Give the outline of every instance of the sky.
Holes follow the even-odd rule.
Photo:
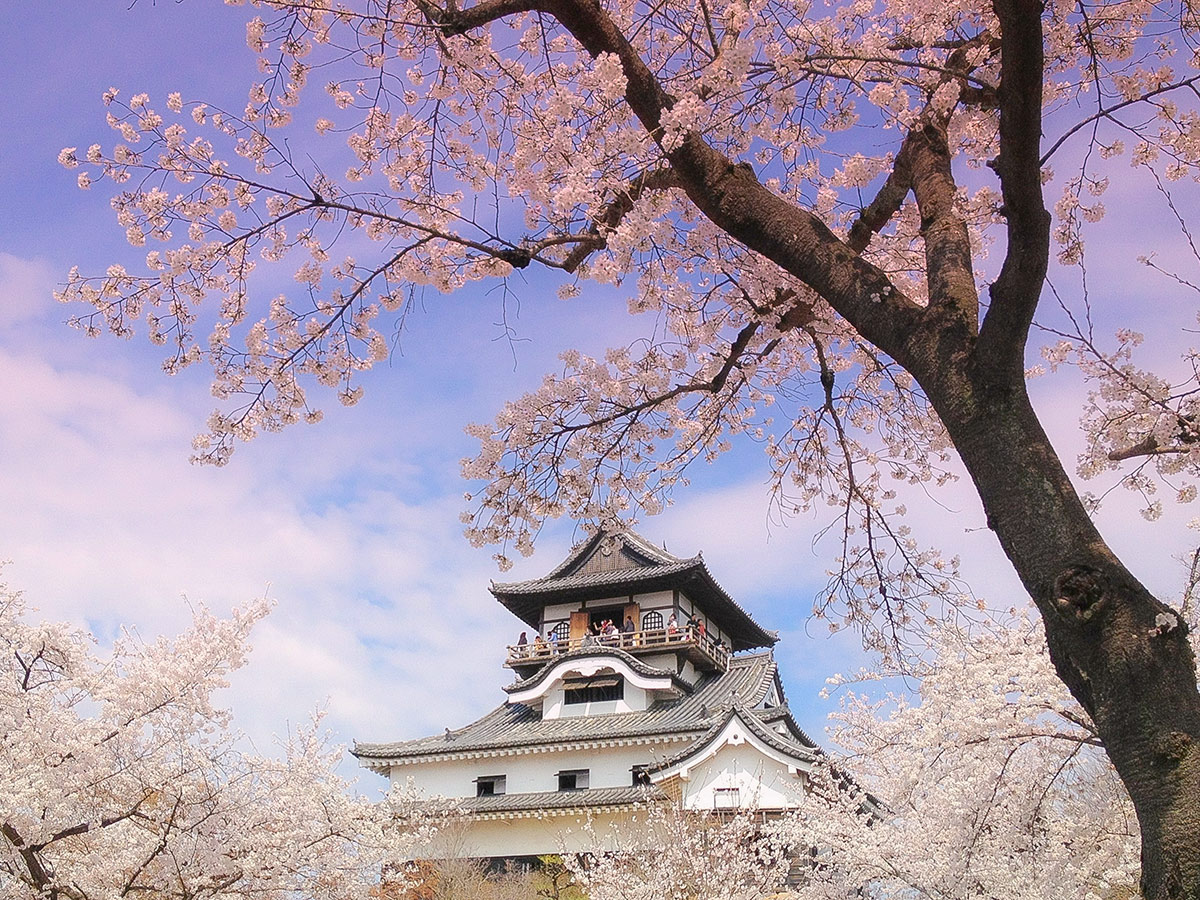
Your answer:
[[[41,618],[70,620],[93,631],[103,647],[124,625],[149,638],[183,629],[195,602],[221,612],[266,594],[276,609],[253,633],[254,652],[226,695],[237,724],[260,749],[319,709],[341,742],[397,740],[462,726],[502,700],[504,648],[524,627],[488,594],[489,581],[535,577],[552,569],[583,534],[569,522],[552,523],[542,534],[534,556],[499,574],[488,549],[472,548],[460,534],[465,489],[458,462],[475,449],[463,426],[490,419],[505,401],[533,388],[567,346],[596,354],[639,333],[619,291],[591,291],[567,305],[533,275],[514,283],[516,301],[484,288],[449,297],[429,296],[401,334],[393,357],[364,379],[366,397],[352,410],[324,397],[325,421],[262,437],[240,448],[224,469],[190,465],[190,442],[214,404],[199,368],[169,379],[160,369],[160,352],[143,339],[88,338],[64,324],[71,313],[50,296],[73,264],[89,272],[137,259],[114,222],[105,190],[80,191],[56,159],[61,148],[109,140],[100,94],[110,86],[163,98],[171,90],[238,108],[255,71],[244,37],[245,9],[196,0],[19,3],[1,0],[11,27],[0,29],[5,96],[0,135],[0,553],[8,586],[22,590]],[[754,448],[741,448],[693,477],[667,512],[638,526],[643,535],[683,557],[702,551],[715,578],[762,624],[781,633],[776,651],[790,701],[803,728],[819,739],[836,700],[818,696],[826,677],[868,663],[853,633],[832,634],[806,616],[836,553],[832,541],[813,543],[824,518],[769,521],[763,462]],[[1148,331],[1155,354],[1168,360],[1191,341],[1192,311],[1136,263],[1126,224],[1114,223],[1099,232],[1094,299],[1112,297],[1125,324]],[[998,608],[1025,602],[966,483],[959,482],[929,501],[910,503],[913,529],[962,557],[964,574],[976,593]],[[1183,580],[1177,557],[1197,540],[1184,524],[1196,511],[1172,508],[1153,526],[1138,517],[1133,499],[1116,494],[1100,516],[1101,529],[1138,576],[1163,597],[1174,596]],[[1082,388],[1072,374],[1034,382],[1036,401],[1068,466],[1082,446],[1076,423]],[[1138,217],[1138,232],[1170,259],[1181,243],[1169,224]],[[1137,209],[1144,186],[1118,180],[1109,204],[1123,200]]]

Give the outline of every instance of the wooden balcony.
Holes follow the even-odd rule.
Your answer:
[[[581,638],[537,643],[508,645],[505,666],[518,670],[536,668],[567,652],[583,649],[617,648],[635,656],[640,656],[668,651],[681,652],[701,670],[724,670],[728,667],[730,650],[692,625],[676,629],[657,629],[597,636],[587,635]]]

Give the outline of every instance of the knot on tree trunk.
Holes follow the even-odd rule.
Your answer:
[[[1073,565],[1068,567],[1056,577],[1054,584],[1054,603],[1060,614],[1085,622],[1090,621],[1102,607],[1106,594],[1107,580],[1101,570],[1085,565]]]
[[[1196,742],[1191,736],[1181,731],[1171,730],[1160,736],[1155,743],[1155,763],[1160,766],[1175,767],[1181,764],[1196,748]]]

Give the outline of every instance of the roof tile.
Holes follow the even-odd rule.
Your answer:
[[[396,761],[424,759],[463,752],[501,750],[548,744],[588,743],[599,740],[661,736],[702,736],[735,702],[746,709],[759,701],[764,691],[763,682],[773,676],[775,663],[770,650],[733,656],[726,672],[704,675],[690,695],[675,699],[661,700],[645,711],[599,716],[542,719],[539,712],[522,704],[507,704],[494,709],[473,723],[445,734],[391,743],[356,743],[352,752],[363,761],[384,765]]]

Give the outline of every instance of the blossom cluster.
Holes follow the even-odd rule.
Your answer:
[[[1043,348],[1042,354],[1051,371],[1065,364],[1077,367],[1090,386],[1080,422],[1089,441],[1078,459],[1078,471],[1085,480],[1120,471],[1119,485],[1138,494],[1142,502],[1141,514],[1150,521],[1158,518],[1163,511],[1162,494],[1177,503],[1189,503],[1195,500],[1200,479],[1200,395],[1200,353],[1189,348],[1175,364],[1171,379],[1140,367],[1135,360],[1145,337],[1129,329],[1118,330],[1111,350],[1084,331],[1062,332],[1056,344]]]
[[[789,871],[791,847],[776,829],[766,828],[752,811],[741,811],[722,821],[697,812],[660,805],[648,806],[620,825],[605,830],[602,836],[590,822],[584,828],[594,836],[597,847],[616,842],[616,849],[602,855],[583,857],[568,854],[563,860],[591,900],[758,900],[777,893]]]
[[[354,797],[335,770],[343,751],[329,745],[317,722],[290,732],[277,757],[248,752],[230,724],[229,712],[213,702],[230,672],[245,663],[249,628],[269,610],[264,600],[223,620],[197,606],[191,628],[175,639],[146,642],[126,631],[106,657],[97,656],[93,637],[65,624],[30,623],[22,596],[0,587],[0,768],[5,774],[0,799],[0,898],[153,896],[163,898],[318,897],[336,900],[374,896],[383,867],[398,862],[414,841],[428,840],[428,825],[411,818],[403,831],[392,818],[392,806]]]

